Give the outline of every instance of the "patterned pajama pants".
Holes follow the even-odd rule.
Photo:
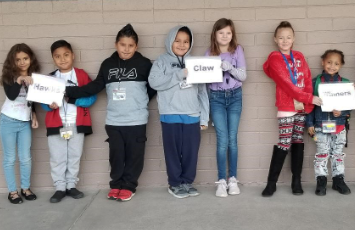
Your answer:
[[[345,145],[346,141],[346,129],[337,134],[333,134],[318,132],[315,133],[316,139],[317,151],[314,162],[315,175],[316,179],[319,176],[327,176],[328,174],[327,163],[330,156],[331,158],[331,163],[332,177],[339,175],[344,175],[344,163],[345,153],[343,153],[343,149]]]
[[[306,115],[305,113],[298,113],[293,116],[289,117],[282,117],[278,118],[279,128],[279,143],[277,144],[278,148],[282,149],[287,151],[290,147],[292,143],[303,143],[303,135],[305,123],[305,119]]]

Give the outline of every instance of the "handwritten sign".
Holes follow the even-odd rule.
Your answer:
[[[319,96],[322,100],[323,101],[323,105],[321,107],[323,112],[330,112],[334,110],[342,111],[345,110],[350,110],[355,109],[355,90],[353,84],[354,83],[327,83],[325,84],[319,84],[318,90],[319,92]]]
[[[59,106],[63,105],[62,104],[62,100],[64,95],[65,87],[65,81],[57,78],[34,73],[33,75],[32,73],[33,84],[28,87],[28,89],[27,100],[41,103],[51,105],[54,101]]]
[[[223,76],[221,66],[221,58],[217,56],[212,56],[214,57],[187,57],[185,60],[185,65],[188,71],[188,75],[186,79],[187,83],[190,84],[200,83],[204,83],[223,82]]]

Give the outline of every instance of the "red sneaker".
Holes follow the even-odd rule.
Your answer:
[[[123,189],[121,190],[120,191],[120,192],[117,198],[117,201],[128,201],[132,199],[132,197],[136,194],[132,192],[132,191],[124,189]]]
[[[121,190],[119,189],[111,189],[109,193],[108,194],[107,198],[111,200],[116,200],[118,197]]]

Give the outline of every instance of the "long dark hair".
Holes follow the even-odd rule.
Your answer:
[[[211,34],[210,54],[212,56],[216,56],[220,55],[221,51],[220,52],[219,46],[217,42],[216,35],[217,31],[223,29],[228,26],[230,27],[232,34],[232,39],[229,45],[228,50],[230,53],[234,53],[237,47],[238,46],[237,41],[236,33],[234,24],[232,20],[224,18],[220,18],[214,25]]]
[[[1,85],[5,83],[9,85],[10,85],[14,84],[14,82],[20,74],[20,72],[16,64],[16,55],[21,52],[25,53],[29,56],[30,60],[30,65],[28,71],[28,75],[30,75],[34,72],[39,72],[40,68],[38,61],[35,55],[29,46],[23,43],[21,43],[13,46],[8,53],[5,61],[3,65],[2,73],[0,81]]]

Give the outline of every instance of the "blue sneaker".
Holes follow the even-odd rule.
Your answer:
[[[186,191],[189,195],[190,196],[198,196],[200,194],[197,189],[192,186],[192,184],[182,184],[182,185]]]
[[[185,198],[189,197],[189,194],[182,185],[178,185],[180,186],[169,186],[168,191],[170,194],[177,198]]]

